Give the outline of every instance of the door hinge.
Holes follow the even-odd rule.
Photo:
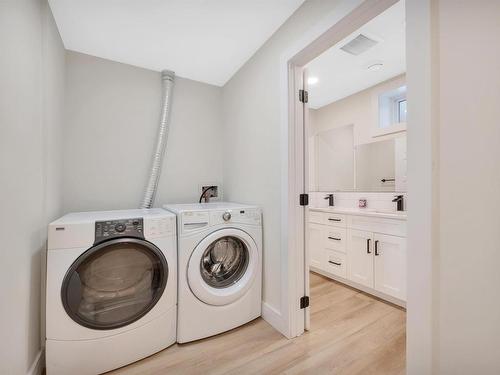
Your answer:
[[[303,309],[309,307],[309,296],[304,296],[300,298],[300,309]]]
[[[308,194],[300,194],[299,199],[300,206],[308,206],[309,200]]]
[[[299,91],[299,101],[303,103],[308,103],[308,92],[302,89],[300,90]]]

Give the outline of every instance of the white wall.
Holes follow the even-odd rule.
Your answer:
[[[64,99],[64,49],[49,8],[45,0],[0,1],[0,48],[2,52],[0,59],[0,173],[1,177],[0,194],[2,213],[0,220],[2,247],[0,251],[0,293],[2,300],[0,307],[0,330],[2,337],[0,344],[0,374],[26,374],[41,353],[41,293],[41,265],[46,242],[46,224],[61,213],[61,153],[62,111]]]
[[[354,125],[354,144],[356,145],[384,140],[392,137],[386,136],[373,138],[374,132],[379,120],[378,96],[382,93],[402,86],[406,84],[405,75],[400,75],[342,99],[315,110],[310,110],[313,114],[310,123],[310,135],[333,128],[349,125]]]
[[[282,224],[281,219],[281,147],[288,147],[280,143],[280,60],[283,53],[301,38],[303,34],[324,17],[330,15],[343,2],[334,0],[312,0],[304,3],[232,78],[224,87],[223,95],[224,111],[224,173],[225,195],[227,200],[246,202],[260,205],[263,209],[264,235],[263,277],[264,281],[263,296],[265,304],[273,310],[278,320],[285,307],[281,305],[282,294],[280,281],[283,269],[286,265],[280,254]]]
[[[64,154],[64,211],[123,209],[139,207],[148,178],[158,127],[161,102],[161,84],[160,73],[74,52],[67,52],[67,103]],[[222,88],[176,77],[172,106],[171,125],[166,154],[155,206],[170,202],[193,202],[199,198],[199,185],[203,183],[222,183]]]
[[[438,315],[439,359],[437,371],[441,374],[496,374],[500,373],[500,174],[500,50],[499,46],[500,26],[500,2],[487,0],[473,2],[461,0],[440,0],[438,9],[439,79],[439,162],[440,166],[439,199],[439,310]]]
[[[407,0],[408,46],[414,46],[408,50],[408,185],[409,189],[408,246],[409,277],[408,304],[408,374],[498,374],[500,370],[500,302],[498,295],[500,259],[499,255],[500,227],[500,170],[499,165],[500,119],[500,83],[498,37],[500,33],[500,2],[485,0],[475,2],[460,0]]]

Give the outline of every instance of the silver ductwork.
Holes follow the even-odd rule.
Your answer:
[[[162,166],[163,158],[165,153],[169,130],[169,125],[171,105],[175,74],[171,71],[165,70],[161,72],[162,84],[162,106],[160,122],[155,152],[153,156],[152,164],[148,182],[142,203],[141,204],[140,208],[145,208],[147,209],[152,207],[155,199]]]

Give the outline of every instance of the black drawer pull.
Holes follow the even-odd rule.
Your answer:
[[[328,239],[337,241],[341,241],[341,238],[330,237],[329,235]]]
[[[379,256],[378,247],[378,242],[380,241],[376,240],[375,243],[375,255],[378,256]]]
[[[332,261],[328,261],[329,263],[339,266],[341,266],[341,263],[339,263]]]
[[[370,247],[370,243],[371,239],[367,239],[367,253],[370,254],[371,254]]]
[[[328,218],[329,221],[333,221],[338,222],[343,221],[341,219],[333,218]]]

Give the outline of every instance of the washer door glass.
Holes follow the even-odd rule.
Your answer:
[[[226,236],[216,240],[210,244],[203,254],[200,263],[200,269],[203,280],[210,286],[216,288],[224,288],[237,282],[244,274],[248,265],[249,253],[247,247],[241,239],[231,236]]]
[[[161,296],[165,288],[168,276],[168,266],[162,253],[156,246],[144,240],[128,238],[121,238],[102,243],[88,250],[77,259],[68,271],[64,279],[61,292],[63,305],[71,318],[78,323],[89,328],[100,329],[114,329],[130,324],[143,316],[154,306]]]
[[[256,277],[260,279],[261,269],[261,258],[259,249],[251,236],[244,231],[236,228],[223,228],[209,234],[198,243],[190,255],[187,267],[187,281],[189,285],[189,290],[201,301],[207,304],[220,306],[229,304],[236,301],[243,296],[254,284]]]

